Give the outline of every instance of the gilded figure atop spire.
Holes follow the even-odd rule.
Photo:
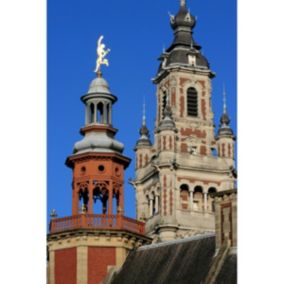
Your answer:
[[[105,58],[110,51],[110,49],[106,49],[105,43],[104,45],[102,42],[102,41],[104,37],[102,36],[100,36],[98,40],[97,47],[97,55],[96,68],[94,72],[99,76],[97,77],[101,77],[101,65],[104,65],[109,66],[109,62],[108,59]]]

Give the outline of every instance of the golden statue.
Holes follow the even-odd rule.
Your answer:
[[[105,58],[110,51],[110,49],[104,49],[106,48],[105,44],[102,43],[102,41],[104,37],[102,36],[100,36],[99,40],[98,38],[97,51],[97,56],[96,67],[95,71],[96,73],[100,72],[101,65],[104,65],[109,66],[109,64],[108,59]]]

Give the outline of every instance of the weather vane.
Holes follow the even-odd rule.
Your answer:
[[[102,36],[100,36],[98,40],[97,47],[97,55],[96,68],[94,72],[98,74],[101,74],[101,69],[100,71],[101,65],[104,65],[109,66],[109,62],[108,59],[105,58],[110,51],[110,49],[106,49],[105,43],[104,45],[102,42],[102,41],[104,37]]]

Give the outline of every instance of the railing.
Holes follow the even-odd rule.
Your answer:
[[[144,234],[145,230],[145,226],[143,222],[138,221],[121,215],[111,215],[103,214],[105,215],[89,214],[78,214],[80,215],[75,215],[67,217],[61,218],[56,218],[51,220],[50,225],[50,234],[54,233],[67,231],[77,229],[97,229],[118,230],[125,230],[136,233]]]

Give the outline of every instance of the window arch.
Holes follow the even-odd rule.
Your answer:
[[[184,184],[183,183],[180,187],[180,194],[181,208],[184,209],[189,209],[189,189],[188,185]]]
[[[190,87],[187,91],[187,114],[188,116],[192,116],[197,117],[198,115],[198,94],[195,88]]]
[[[103,104],[101,101],[99,104],[98,102],[97,109],[97,115],[96,122],[99,123],[103,123],[104,121]]]
[[[162,101],[162,120],[164,117],[164,111],[166,107],[167,103],[167,95],[166,91],[163,92]]]
[[[214,194],[215,193],[217,192],[216,188],[212,187],[211,186],[208,190],[208,200],[209,210],[213,212],[215,212]]]
[[[201,186],[197,186],[194,188],[193,199],[193,209],[197,211],[202,211],[203,209],[203,188]]]
[[[94,114],[95,108],[93,103],[91,103],[90,106],[89,119],[89,123],[93,123],[94,121]]]

